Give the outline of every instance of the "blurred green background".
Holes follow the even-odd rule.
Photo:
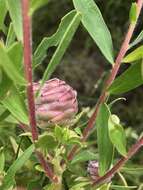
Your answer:
[[[61,63],[57,68],[53,76],[64,80],[77,90],[78,94],[79,103],[81,107],[86,106],[94,106],[100,94],[102,87],[102,78],[105,78],[111,66],[107,62],[97,47],[84,28],[80,26],[69,47]],[[50,0],[48,4],[37,11],[33,17],[33,50],[38,45],[44,36],[49,36],[56,32],[61,19],[66,13],[74,8],[71,0]],[[98,5],[109,28],[113,39],[114,47],[114,51],[115,55],[116,55],[120,47],[126,31],[128,26],[129,12],[132,0],[96,0],[97,5]],[[124,94],[121,96],[126,98],[126,101],[122,101],[118,102],[114,108],[114,113],[118,114],[125,126],[130,127],[134,127],[140,133],[143,128],[143,104],[142,87],[134,90],[129,93]],[[55,48],[51,48],[47,53],[47,57],[44,61],[42,65],[36,70],[35,81],[41,78],[44,70],[47,66]],[[133,38],[142,30],[142,14],[141,17],[136,28]],[[122,65],[120,72],[122,72],[130,65]],[[112,97],[112,100],[116,98],[117,97]]]

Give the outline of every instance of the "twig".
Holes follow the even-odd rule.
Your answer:
[[[34,94],[33,90],[32,71],[32,46],[31,39],[32,41],[31,32],[31,19],[29,15],[28,16],[29,6],[29,0],[22,0],[23,26],[23,32],[24,50],[24,60],[25,76],[28,84],[27,87],[27,94],[29,113],[29,118],[31,129],[33,143],[34,142],[38,140],[38,131],[36,123],[35,109]],[[52,182],[57,183],[58,179],[54,174],[52,170],[49,166],[44,157],[43,154],[38,151],[36,151],[37,156],[47,176]]]
[[[128,152],[127,156],[122,158],[114,165],[112,169],[107,172],[104,176],[100,177],[95,181],[94,180],[94,185],[99,185],[103,183],[112,176],[118,171],[119,171],[120,168],[134,155],[143,145],[143,137],[137,141],[136,144],[133,145]]]
[[[24,60],[25,76],[28,84],[27,85],[27,94],[28,102],[29,114],[29,118],[32,134],[33,141],[39,140],[38,139],[38,131],[36,125],[35,108],[34,96],[33,89],[32,72],[32,55],[31,38],[31,22],[30,18],[28,14],[29,6],[29,0],[22,0],[23,19],[23,32],[24,50]]]
[[[91,130],[93,129],[95,121],[97,117],[98,111],[100,107],[101,104],[105,101],[108,96],[107,90],[114,80],[117,74],[122,62],[122,60],[128,50],[130,41],[136,26],[136,23],[131,23],[129,27],[126,35],[121,47],[114,64],[109,76],[109,77],[105,83],[105,85],[100,97],[95,107],[95,110],[93,114],[89,120],[87,127],[84,129],[83,133],[83,137],[82,141],[86,141],[89,135]],[[76,144],[72,149],[68,155],[68,160],[72,160],[78,148],[78,147]],[[137,21],[140,14],[143,3],[143,0],[137,0]]]

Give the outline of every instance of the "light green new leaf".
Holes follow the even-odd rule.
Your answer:
[[[2,43],[0,43],[0,65],[7,74],[10,79],[15,83],[17,84],[24,85],[26,84],[25,80],[21,75],[19,72],[19,71],[13,62],[8,55],[8,54],[5,47],[4,47]]]
[[[143,46],[141,46],[139,47],[132,52],[127,55],[123,60],[122,62],[129,63],[139,60],[143,58]]]
[[[45,81],[49,79],[52,73],[53,73],[57,66],[60,62],[64,54],[72,39],[77,29],[77,28],[79,25],[81,19],[81,15],[80,13],[75,11],[71,11],[67,16],[69,16],[71,19],[71,15],[72,17],[71,21],[70,19],[68,25],[65,31],[64,32],[64,33],[56,50],[49,63],[47,68],[44,73],[41,84],[41,86],[43,85]]]
[[[130,21],[131,23],[135,23],[137,19],[137,3],[132,3],[132,6],[131,7],[129,17],[130,15]]]
[[[8,47],[14,43],[16,37],[13,26],[12,21],[9,26],[8,33],[6,40],[6,47]]]
[[[109,136],[112,143],[120,154],[124,156],[126,156],[127,151],[126,150],[126,137],[125,132],[123,128],[120,124],[120,122],[119,118],[115,115],[110,115],[108,122]]]
[[[21,156],[16,160],[14,162],[10,167],[7,172],[6,176],[4,177],[3,182],[1,189],[6,190],[7,190],[12,186],[13,186],[14,179],[16,172],[20,170],[22,166],[26,163],[32,154],[34,150],[34,146],[33,144],[28,148],[27,148]]]
[[[101,176],[105,174],[105,173],[110,167],[112,162],[113,150],[113,146],[111,142],[109,137],[108,126],[108,121],[110,113],[110,112],[106,104],[102,104],[98,113],[97,120],[96,119],[97,135],[97,139],[99,154],[99,173]]]
[[[30,0],[30,15],[31,15],[37,10],[41,7],[45,5],[50,1],[48,0]]]
[[[5,0],[0,0],[0,30],[4,31],[5,29],[4,25],[4,21],[7,11]]]
[[[21,1],[19,0],[6,0],[8,11],[9,9],[10,16],[12,20],[13,26],[17,37],[19,41],[23,41],[23,36],[22,21]]]
[[[141,69],[141,63],[138,63],[131,65],[125,72],[118,77],[117,78],[109,88],[109,90],[108,88],[109,93],[114,94],[121,94],[129,91],[143,84],[143,81]]]
[[[4,106],[5,108],[9,110],[9,111],[18,121],[27,125],[29,124],[27,111],[26,109],[26,105],[24,104],[24,100],[20,95],[18,91],[15,87],[13,87],[8,91],[7,95],[1,102]]]
[[[125,190],[136,189],[138,187],[136,186],[127,186],[126,188],[126,186],[112,185],[111,184],[111,188],[114,190]]]
[[[85,162],[91,160],[97,160],[98,157],[97,154],[94,153],[88,150],[83,150],[85,151],[82,151],[76,155],[75,156],[71,162],[71,164],[77,164],[75,163]]]
[[[76,14],[76,10],[75,12],[74,10],[70,12],[62,18],[61,22],[57,31],[57,32],[50,37],[45,37],[41,42],[37,48],[34,54],[33,61],[33,66],[34,68],[40,64],[41,64],[41,63],[44,59],[46,57],[47,51],[49,47],[56,46],[62,41],[63,37],[67,31],[68,28],[72,22]]]
[[[114,63],[113,52],[113,48],[111,36],[109,31],[105,23],[101,13],[99,9],[93,0],[73,0],[74,5],[77,10],[82,13],[82,22],[85,28],[86,28],[90,35],[96,43],[99,48],[108,61],[112,64]]]
[[[143,40],[143,31],[140,32],[140,33],[134,41],[130,44],[129,48],[131,48],[139,43]]]

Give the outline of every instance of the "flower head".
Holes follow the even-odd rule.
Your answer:
[[[63,81],[56,78],[46,81],[42,88],[41,87],[40,96],[36,99],[35,104],[37,121],[40,127],[44,127],[48,126],[52,124],[69,124],[77,112],[78,111],[77,92],[74,90],[68,85]],[[39,82],[35,83],[34,84],[34,92],[36,93],[38,89],[39,91],[40,84]]]

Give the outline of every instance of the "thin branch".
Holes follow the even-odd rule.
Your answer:
[[[121,167],[135,154],[143,145],[143,137],[137,141],[136,144],[133,145],[128,152],[127,156],[122,158],[114,165],[112,169],[107,172],[104,176],[100,177],[95,181],[94,180],[94,185],[99,185],[103,183],[108,179],[112,177],[116,172],[118,172]]]
[[[114,80],[117,74],[122,62],[122,58],[123,59],[125,55],[128,50],[130,41],[131,39],[136,26],[136,23],[131,23],[129,27],[126,35],[121,47],[114,64],[109,76],[109,77],[105,83],[105,85],[100,97],[95,107],[95,110],[93,114],[89,120],[87,127],[84,129],[83,133],[83,137],[82,141],[86,141],[89,135],[91,130],[93,129],[95,121],[97,117],[98,111],[100,107],[101,104],[105,101],[108,96],[107,90],[110,86]],[[68,160],[72,160],[75,154],[78,149],[78,147],[76,144],[72,149],[68,155]],[[143,3],[143,0],[138,0],[137,3],[137,21],[140,14]]]
[[[29,117],[30,124],[31,128],[32,137],[34,144],[38,139],[38,131],[36,123],[35,109],[34,94],[33,90],[32,71],[32,48],[31,26],[31,19],[29,15],[28,16],[29,8],[29,0],[22,0],[22,4],[23,26],[23,32],[24,50],[24,60],[25,76],[28,84],[27,87],[27,97],[28,101]],[[44,157],[43,154],[38,151],[36,151],[37,156],[47,176],[52,182],[57,183],[58,179],[54,174],[52,170],[49,166]],[[21,127],[23,128],[22,125]]]
[[[24,50],[24,60],[25,76],[28,84],[27,85],[27,92],[28,104],[29,114],[29,118],[32,134],[33,141],[39,140],[38,139],[38,131],[36,125],[35,108],[34,96],[33,89],[32,72],[32,55],[31,38],[31,20],[29,14],[28,16],[29,6],[29,0],[22,0],[23,24],[23,32]]]

